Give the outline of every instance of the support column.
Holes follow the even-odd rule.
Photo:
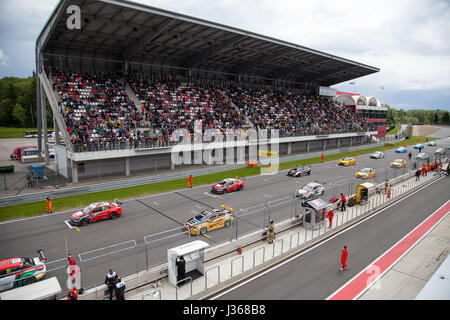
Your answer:
[[[324,139],[323,142],[323,151],[327,150],[326,149],[326,141],[328,140]]]
[[[310,150],[310,141],[307,141],[306,153],[307,152],[311,151]]]
[[[42,85],[42,83],[40,87],[41,97],[41,108],[42,108],[41,112],[42,118],[41,117],[43,133],[43,141],[44,141],[43,145],[43,149],[45,161],[45,165],[48,166],[49,164],[48,142],[48,136],[47,121],[47,117],[46,102],[44,90]]]
[[[170,159],[171,170],[175,170],[175,164],[171,156]]]
[[[287,145],[287,154],[290,155],[292,154],[292,142],[289,142]]]
[[[55,145],[59,145],[60,143],[60,138],[59,136],[60,132],[59,127],[58,125],[55,117],[53,117],[54,136],[54,143]]]
[[[337,138],[337,148],[339,149],[340,148],[340,144],[341,140],[340,138]]]
[[[131,158],[127,157],[125,159],[125,174],[127,177],[130,176],[130,159]]]
[[[353,146],[353,137],[350,137],[350,146]]]
[[[77,163],[75,161],[71,161],[72,177],[72,184],[77,184],[78,182],[78,170]]]

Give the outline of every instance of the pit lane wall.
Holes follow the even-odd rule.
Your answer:
[[[251,246],[266,239],[267,234],[265,231],[257,231],[242,237],[237,240],[230,241],[205,249],[204,257],[206,263],[220,258],[224,258],[228,256],[235,255],[239,247],[243,248]],[[333,235],[365,218],[368,214],[372,214],[402,199],[411,193],[427,184],[432,183],[441,176],[435,172],[431,179],[419,184],[414,188],[400,194],[394,198],[387,201],[378,206],[375,211],[365,213],[333,229],[314,239],[312,243],[307,243],[299,247],[296,251],[302,250],[309,246]],[[127,292],[148,285],[153,282],[161,279],[167,277],[167,262],[149,270],[140,272],[123,278],[127,284]],[[106,284],[99,286],[86,290],[84,294],[78,297],[83,300],[104,300],[108,295]],[[228,280],[197,295],[190,297],[190,299],[200,299],[217,291],[231,282],[244,278],[255,271],[255,270],[241,273],[234,279]],[[275,225],[275,233],[281,233],[302,224],[302,216],[284,221]],[[389,181],[394,186],[414,177],[414,170]],[[289,251],[278,256],[274,259],[267,261],[260,265],[256,270],[263,269],[293,253]],[[384,189],[384,183],[376,185],[376,188]],[[338,207],[334,204],[330,207],[334,210]],[[355,195],[354,194],[348,197],[349,198]]]

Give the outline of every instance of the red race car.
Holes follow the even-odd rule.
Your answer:
[[[72,214],[70,221],[73,225],[81,226],[85,226],[90,223],[102,220],[108,219],[112,220],[118,218],[122,214],[122,210],[120,206],[122,202],[116,201],[110,203],[106,202],[94,203],[83,209]]]
[[[244,187],[244,183],[241,179],[237,179],[227,178],[229,179],[225,179],[218,183],[212,186],[211,192],[214,193],[224,194],[228,192],[237,191],[241,191]]]

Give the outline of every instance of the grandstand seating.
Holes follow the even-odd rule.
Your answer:
[[[125,78],[119,73],[72,73],[59,70],[52,73],[53,87],[61,98],[60,109],[73,145],[82,147],[74,150],[91,151],[122,148],[154,147],[169,143],[172,132],[182,127],[193,133],[195,120],[201,120],[203,130],[218,129],[223,132],[227,129],[235,129],[244,128],[246,118],[258,129],[278,129],[281,137],[375,130],[352,109],[339,105],[331,99],[306,95],[296,89],[281,89],[268,86],[262,86],[249,88],[244,84],[225,85],[211,81],[187,79],[179,77],[150,75],[145,73],[134,74]],[[126,80],[142,104],[141,110],[137,109],[126,93]],[[144,135],[141,127],[151,128],[150,134]]]
[[[192,133],[194,128],[194,121],[201,120],[203,131],[210,129],[217,129],[223,132],[227,129],[237,129],[242,128],[244,122],[240,113],[231,106],[223,95],[219,87],[199,81],[187,80],[181,80],[170,77],[165,77],[157,79],[153,79],[143,73],[135,77],[130,78],[129,82],[142,104],[142,111],[146,119],[160,136],[164,139],[168,139],[173,131],[179,128],[184,128],[188,130]]]
[[[308,135],[331,133],[366,131],[369,129],[368,123],[361,118],[355,112],[336,103],[330,99],[311,96],[307,96],[296,90],[267,89],[245,89],[237,87],[232,89],[228,93],[232,100],[240,109],[252,122],[258,129],[278,129],[280,137]]]
[[[142,116],[128,97],[125,91],[125,86],[117,72],[91,74],[87,73],[71,73],[58,70],[52,74],[54,90],[58,92],[61,102],[59,107],[67,128],[71,140],[74,145],[118,143],[131,143],[142,138],[138,129]]]

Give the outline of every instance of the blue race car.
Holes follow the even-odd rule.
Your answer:
[[[403,147],[398,147],[400,148],[395,149],[395,153],[405,153],[407,152],[407,148]]]

